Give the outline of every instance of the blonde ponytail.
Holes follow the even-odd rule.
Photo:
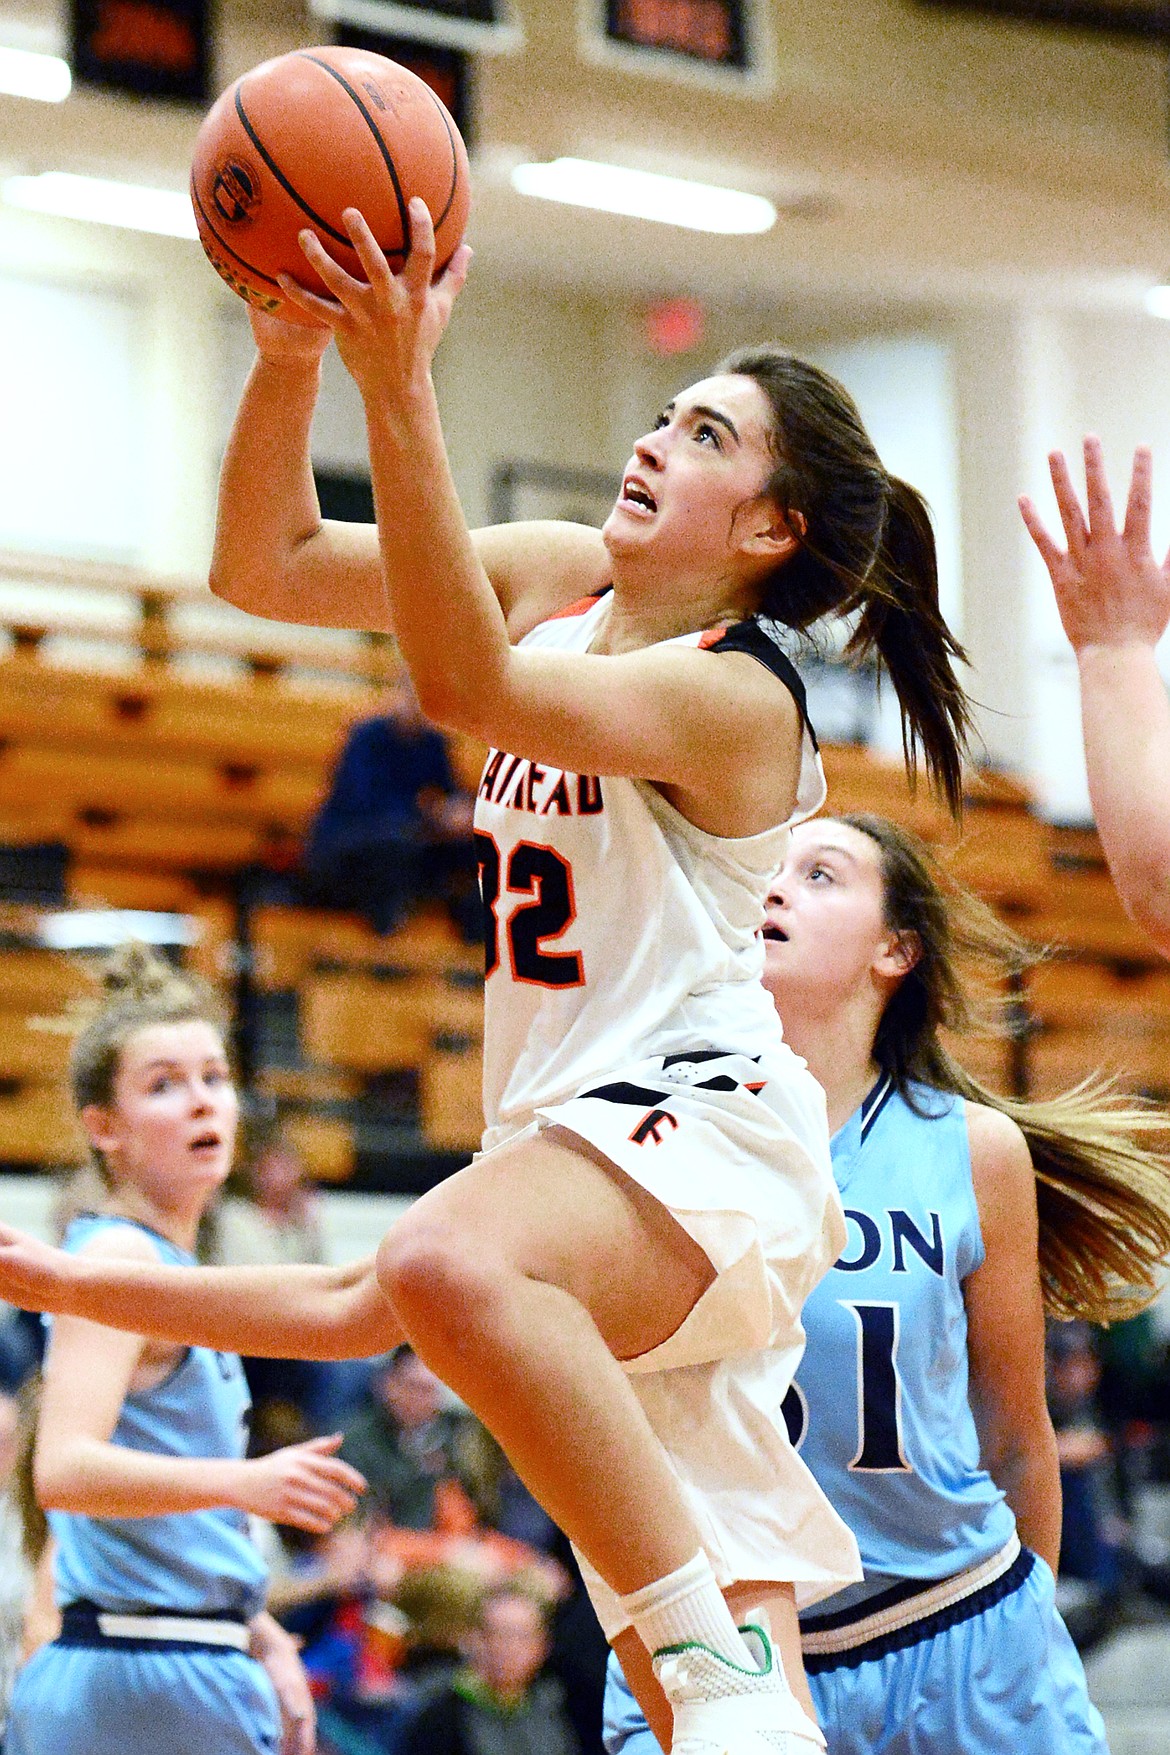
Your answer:
[[[853,813],[839,819],[868,836],[880,848],[885,925],[916,937],[921,956],[887,1003],[874,1044],[874,1057],[912,1104],[916,1082],[998,1110],[1017,1123],[1025,1136],[1035,1169],[1040,1232],[1039,1262],[1046,1309],[1054,1318],[1108,1323],[1138,1313],[1160,1290],[1159,1269],[1170,1253],[1170,1121],[1160,1109],[1122,1092],[1111,1079],[1092,1075],[1058,1096],[1042,1100],[1016,1100],[991,1091],[969,1075],[943,1046],[939,1031],[986,1036],[991,1027],[986,996],[980,996],[972,971],[998,961],[1002,973],[1018,973],[1037,957],[970,892],[946,878],[924,842],[885,818]]]

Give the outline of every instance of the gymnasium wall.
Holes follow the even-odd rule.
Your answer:
[[[574,10],[549,0],[519,0],[529,42],[520,55],[484,59],[481,75],[475,269],[437,368],[455,474],[473,523],[486,517],[492,468],[511,458],[618,471],[633,438],[671,392],[737,342],[770,334],[824,361],[852,386],[892,468],[922,484],[938,517],[945,603],[975,658],[984,739],[991,757],[1035,781],[1052,815],[1072,821],[1086,814],[1072,667],[1013,503],[1022,486],[1045,498],[1044,450],[1099,430],[1118,474],[1142,437],[1170,458],[1170,326],[1143,315],[1140,292],[1162,265],[1149,245],[1164,201],[1164,58],[1146,45],[944,13],[909,0],[767,6],[776,85],[770,98],[738,98],[584,65],[557,80],[573,50]],[[0,454],[0,545],[96,554],[190,576],[206,569],[219,454],[251,350],[242,309],[209,274],[196,245],[22,215],[0,204],[0,321],[9,353]],[[659,152],[763,176],[765,160],[817,178],[824,211],[782,222],[765,246],[697,245],[663,229],[504,203],[499,159],[504,143],[594,149],[639,138]],[[106,172],[174,181],[189,145],[190,119],[85,95],[62,111],[2,99],[6,162],[38,166],[84,154]],[[316,27],[296,8],[224,6],[224,75],[311,36]],[[357,393],[331,360],[313,439],[318,463],[360,469],[365,438]],[[664,361],[647,350],[642,320],[648,296],[695,291],[707,308],[707,336],[694,354]],[[33,1],[0,23],[52,34],[52,10]],[[1170,541],[1170,493],[1163,493],[1160,538]]]

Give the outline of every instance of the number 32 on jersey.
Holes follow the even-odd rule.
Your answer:
[[[522,841],[512,848],[503,871],[499,846],[492,835],[477,829],[474,838],[484,916],[485,976],[489,978],[501,963],[501,937],[505,940],[512,979],[552,989],[576,987],[585,984],[583,962],[580,951],[553,951],[545,947],[561,938],[577,918],[571,866],[563,856],[546,845]],[[511,911],[504,924],[500,918],[501,904],[505,897],[528,897]]]

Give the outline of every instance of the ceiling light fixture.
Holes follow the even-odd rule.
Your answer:
[[[0,94],[56,103],[68,98],[71,88],[71,73],[68,63],[60,57],[7,47],[0,47]]]
[[[1144,297],[1144,305],[1147,313],[1152,316],[1164,319],[1170,319],[1170,284],[1158,284],[1148,289]]]
[[[62,172],[47,172],[36,175],[7,177],[0,190],[7,204],[54,216],[123,227],[157,234],[193,239],[197,237],[195,221],[187,193]]]
[[[775,223],[778,213],[771,202],[760,196],[729,188],[573,157],[562,157],[546,163],[523,163],[512,169],[511,184],[520,193],[562,203],[659,222],[691,230],[730,235],[766,233]]]

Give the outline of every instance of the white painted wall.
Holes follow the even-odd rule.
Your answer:
[[[990,757],[1032,779],[1049,814],[1072,821],[1087,816],[1075,674],[1043,573],[1017,518],[1015,495],[1026,488],[1051,508],[1044,453],[1054,443],[1076,448],[1086,428],[1101,433],[1120,492],[1134,444],[1146,439],[1170,459],[1170,326],[1133,311],[1078,311],[1034,304],[953,307],[873,330],[835,332],[810,309],[713,308],[706,343],[692,356],[663,361],[644,346],[639,304],[479,273],[471,277],[435,366],[454,471],[471,522],[485,520],[492,467],[515,457],[616,472],[657,410],[681,385],[708,372],[727,347],[766,336],[787,340],[837,373],[852,390],[887,465],[923,489],[936,515],[944,609],[971,649],[983,740]],[[225,293],[191,244],[36,218],[0,208],[0,324],[4,418],[0,425],[0,544],[137,561],[161,571],[199,576],[208,564],[219,458],[252,350],[243,306]],[[356,471],[365,467],[365,424],[355,387],[331,354],[314,429],[314,456],[323,464]],[[1170,494],[1155,487],[1157,540],[1170,543]],[[898,745],[892,713],[882,741]]]

